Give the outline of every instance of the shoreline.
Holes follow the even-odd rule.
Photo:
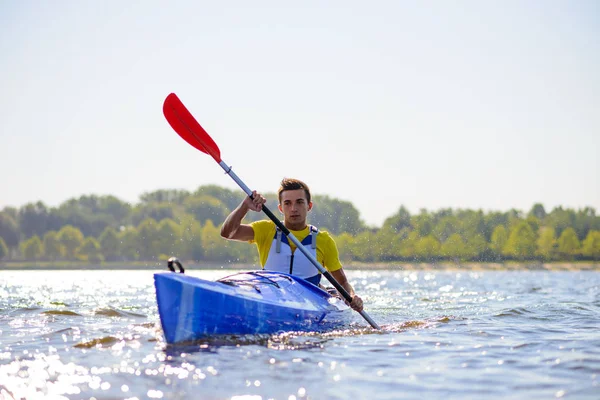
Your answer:
[[[533,262],[483,263],[470,262],[465,263],[366,263],[351,262],[343,264],[346,271],[358,270],[373,270],[418,271],[600,271],[600,263],[580,262],[557,262],[549,263]],[[0,263],[0,271],[37,270],[143,270],[169,271],[165,262],[147,262],[125,263],[114,262],[98,264],[82,264],[71,262],[60,263],[52,262],[28,263],[24,262],[8,262]],[[184,269],[189,270],[253,270],[260,269],[259,265],[246,263],[238,264],[208,263],[184,263]]]

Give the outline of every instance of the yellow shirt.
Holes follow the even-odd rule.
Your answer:
[[[336,271],[342,267],[339,257],[339,253],[335,242],[328,232],[319,230],[316,239],[316,255],[317,261],[329,271]],[[275,223],[269,220],[261,220],[250,224],[254,231],[254,240],[251,240],[250,243],[255,243],[258,249],[261,266],[264,268],[268,257],[269,252],[275,236],[276,231],[276,227]],[[289,230],[300,242],[310,234],[308,225],[305,229],[298,231]],[[292,252],[296,251],[296,247],[293,242],[289,241]]]

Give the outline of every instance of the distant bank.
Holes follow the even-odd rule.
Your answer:
[[[600,271],[600,263],[578,262],[559,262],[553,263],[525,262],[519,263],[515,262],[507,263],[449,263],[344,263],[345,270],[378,270],[417,271],[421,270],[446,271],[499,271],[514,270],[581,271]],[[8,262],[0,263],[0,270],[158,270],[168,270],[166,261],[158,262],[139,262],[131,263],[107,262],[99,264],[84,264],[71,262],[67,263],[47,262],[30,263],[24,262]],[[239,270],[260,269],[259,265],[253,264],[213,263],[184,263],[185,270]]]

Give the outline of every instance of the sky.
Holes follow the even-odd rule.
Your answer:
[[[185,143],[169,126],[162,113],[163,100],[174,91],[218,145],[223,159],[251,189],[273,193],[284,176],[305,180],[313,192],[352,202],[366,223],[377,227],[403,205],[414,214],[421,209],[462,208],[505,211],[514,208],[527,212],[536,203],[542,203],[548,211],[557,206],[579,209],[590,205],[600,213],[600,2],[595,0],[419,1],[240,1],[74,0],[38,1],[0,1],[0,205],[18,207],[40,200],[52,207],[79,195],[113,195],[134,204],[143,193],[161,189],[194,189],[211,183],[234,189],[238,187],[211,158]]]

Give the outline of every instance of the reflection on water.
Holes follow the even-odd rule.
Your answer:
[[[150,271],[57,271],[3,272],[0,278],[0,398],[99,398],[155,399],[166,398],[247,399],[360,398],[390,399],[407,398],[598,398],[600,366],[600,272],[480,272],[347,271],[352,283],[365,300],[368,314],[384,328],[375,332],[358,314],[344,329],[323,333],[283,333],[276,335],[215,336],[198,342],[167,346],[162,337]],[[210,280],[226,275],[221,271],[189,272]]]

